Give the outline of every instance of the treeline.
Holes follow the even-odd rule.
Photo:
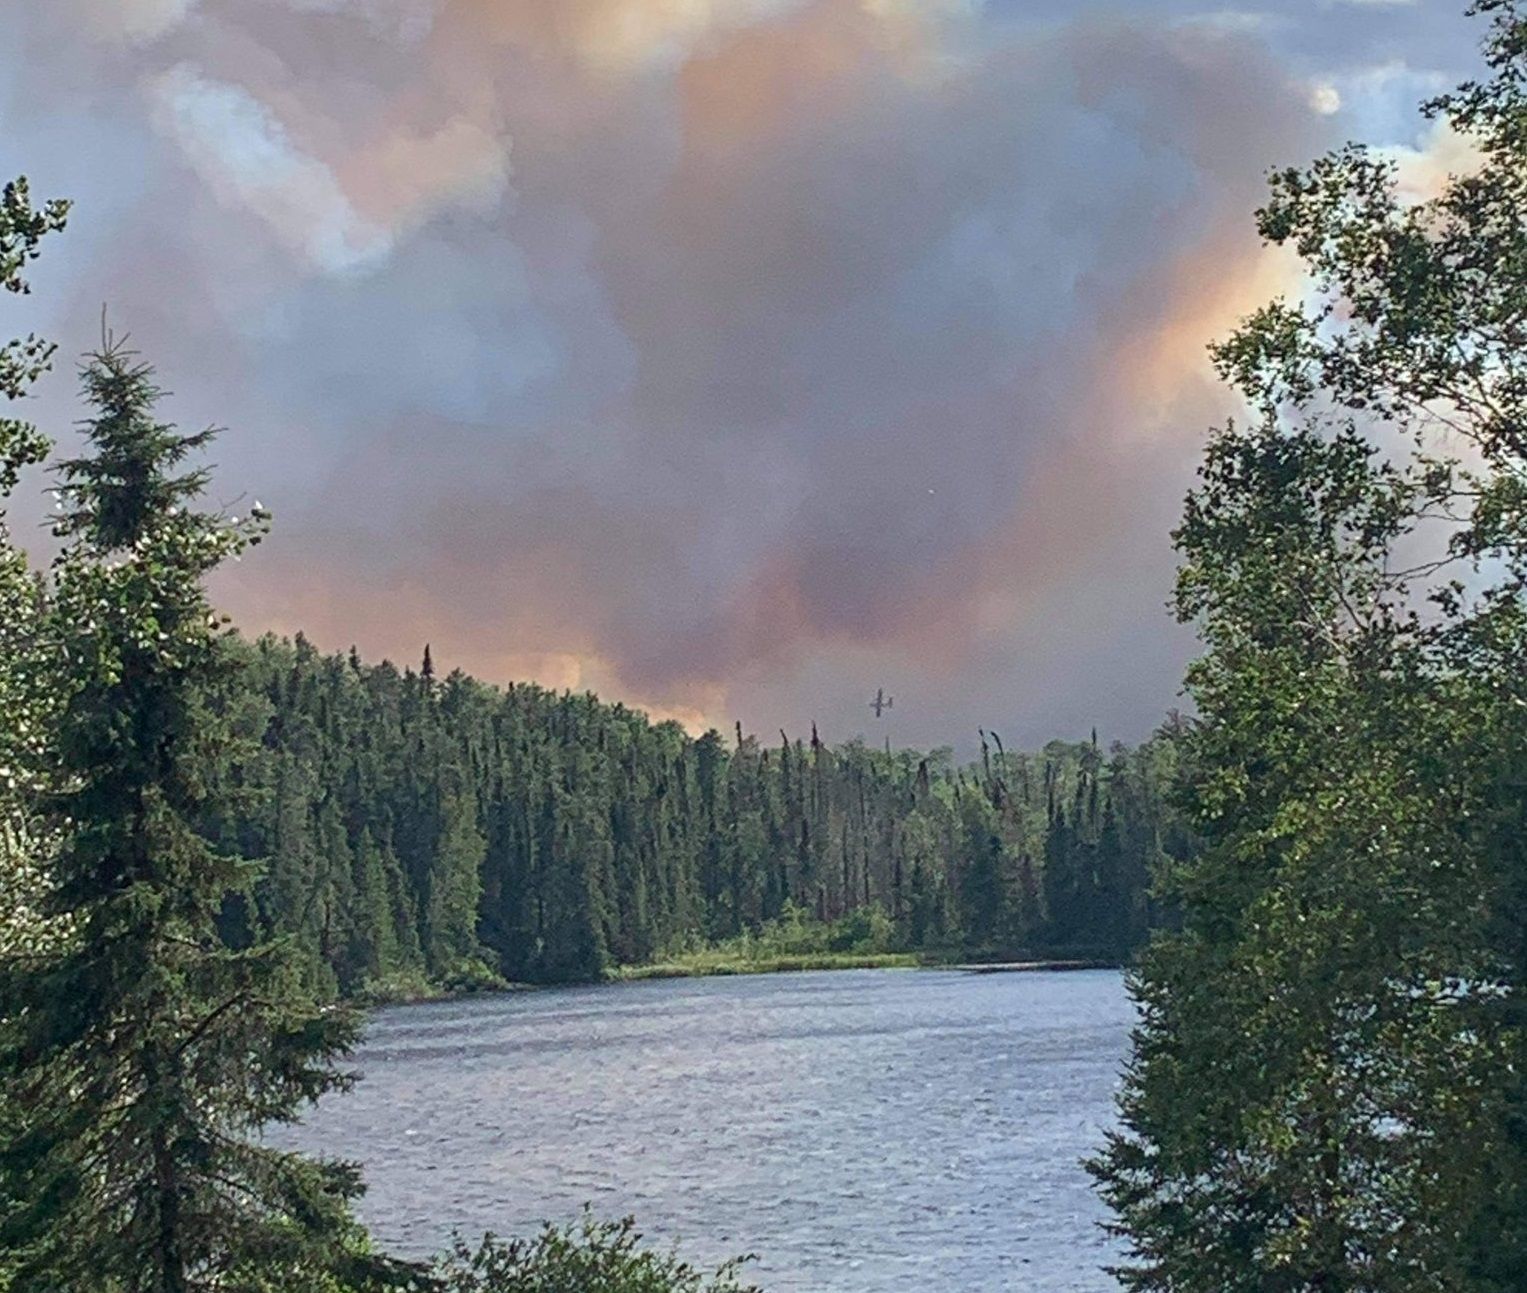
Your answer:
[[[284,936],[302,948],[315,986],[328,993],[387,993],[502,977],[535,982],[595,979],[614,965],[643,963],[680,947],[727,939],[788,915],[837,924],[857,915],[889,950],[1125,957],[1154,921],[1147,879],[1156,860],[1189,844],[1167,795],[1175,754],[1170,732],[1136,749],[1055,742],[1036,754],[1008,752],[990,735],[976,764],[957,768],[946,750],[927,754],[795,739],[766,744],[741,731],[690,738],[681,727],[584,694],[557,694],[529,684],[492,688],[458,672],[438,678],[427,649],[419,670],[322,653],[301,638],[238,644],[244,682],[236,720],[257,750],[230,771],[233,808],[206,827],[231,854],[265,860],[260,880],[225,908],[225,936],[237,943]]]

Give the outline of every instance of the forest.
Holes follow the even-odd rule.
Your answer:
[[[713,730],[693,740],[679,727],[585,694],[554,694],[530,684],[490,687],[456,672],[438,678],[427,647],[418,670],[317,652],[306,640],[230,641],[243,682],[229,709],[249,752],[223,772],[238,810],[208,817],[206,834],[234,853],[264,861],[259,880],[228,903],[221,924],[231,942],[284,938],[302,950],[314,990],[376,998],[446,985],[594,980],[609,970],[773,927],[817,927],[827,951],[916,952],[947,957],[1071,957],[1121,963],[1156,919],[1148,878],[1160,856],[1187,853],[1190,839],[1168,796],[1174,758],[1170,733],[1138,749],[1054,742],[1038,754],[1006,752],[998,736],[983,733],[981,760],[960,768],[946,751],[924,753],[780,738],[769,746],[738,730],[730,741]]]
[[[1135,1022],[1117,1093],[1118,1121],[1086,1161],[1123,1252],[1112,1274],[1129,1293],[1520,1293],[1527,1264],[1527,198],[1527,8],[1517,0],[1477,0],[1486,72],[1422,108],[1469,145],[1469,161],[1422,196],[1401,188],[1393,161],[1356,143],[1271,176],[1256,232],[1302,262],[1307,290],[1260,307],[1209,352],[1242,414],[1211,429],[1176,532],[1175,612],[1201,643],[1185,682],[1192,710],[1134,749],[1083,741],[1019,753],[981,732],[978,758],[712,731],[698,737],[596,697],[440,675],[426,646],[416,669],[239,633],[209,602],[207,576],[262,543],[273,518],[209,504],[211,431],[185,433],[165,419],[155,370],[109,329],[78,370],[85,415],[74,457],[21,417],[0,419],[0,495],[51,460],[56,557],[40,566],[0,527],[0,1288],[9,1293],[746,1293],[736,1262],[709,1275],[605,1220],[410,1261],[381,1250],[358,1220],[359,1167],[278,1147],[266,1133],[348,1085],[366,1000],[524,983],[584,981],[750,940],[922,958],[1065,957],[1125,962]],[[24,296],[29,265],[72,219],[66,200],[35,201],[20,178],[0,192],[0,284]],[[0,348],[0,394],[19,401],[51,368],[53,347],[31,335]]]

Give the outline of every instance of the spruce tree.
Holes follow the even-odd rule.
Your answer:
[[[430,874],[429,899],[424,921],[426,962],[432,974],[442,980],[474,972],[482,951],[476,932],[478,907],[482,891],[481,873],[487,846],[478,824],[475,798],[452,786],[441,795],[441,822]],[[463,780],[458,769],[448,769],[447,782]]]
[[[799,906],[830,919],[889,913],[901,944],[1040,951],[1056,943],[1043,910],[1048,892],[1067,945],[1103,949],[1113,928],[1126,929],[1126,953],[1144,937],[1144,866],[1157,840],[1181,837],[1177,816],[1160,793],[1156,759],[1102,763],[1090,743],[1052,743],[1039,761],[997,750],[964,774],[967,792],[957,796],[950,752],[887,755],[854,741],[820,754],[820,776],[804,742],[764,749],[745,733],[731,749],[715,733],[693,740],[673,723],[654,724],[627,709],[518,684],[502,690],[453,674],[433,682],[349,655],[322,656],[304,642],[264,638],[237,650],[246,663],[239,723],[262,747],[237,807],[214,814],[207,833],[233,850],[267,859],[258,885],[224,910],[226,937],[281,936],[301,950],[312,990],[373,998],[421,992],[431,984],[489,982],[483,968],[519,980],[586,978],[699,941],[753,931]],[[912,881],[919,863],[918,930],[913,938]],[[808,889],[809,858],[831,861]]]
[[[60,466],[62,554],[55,567],[49,625],[58,666],[58,786],[50,810],[63,841],[50,865],[50,902],[75,928],[65,946],[0,964],[0,1083],[16,1124],[0,1143],[0,1177],[6,1186],[0,1243],[18,1258],[14,1287],[44,1293],[242,1293],[330,1289],[333,1276],[359,1287],[402,1284],[407,1270],[365,1254],[348,1206],[361,1187],[350,1165],[309,1160],[258,1142],[260,1128],[293,1118],[305,1103],[346,1082],[335,1064],[357,1037],[357,1019],[345,1010],[312,1006],[281,943],[234,950],[220,940],[217,921],[224,898],[248,884],[249,864],[210,845],[198,832],[223,765],[244,757],[224,716],[235,677],[231,654],[201,581],[218,563],[259,540],[266,523],[258,509],[246,520],[196,510],[207,475],[185,464],[214,434],[183,435],[153,416],[159,393],[150,369],[109,338],[83,369],[88,454]]]
[[[347,952],[347,974],[341,978],[344,986],[359,989],[377,983],[398,967],[398,943],[390,882],[382,854],[368,828],[364,828],[353,852],[353,904],[348,921],[351,942]]]

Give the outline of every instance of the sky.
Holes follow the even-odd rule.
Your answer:
[[[0,337],[35,330],[59,342],[61,361],[27,412],[65,440],[79,413],[70,368],[99,338],[103,305],[172,391],[161,411],[187,428],[220,424],[214,499],[236,513],[256,498],[276,515],[270,541],[216,578],[215,596],[247,631],[305,632],[317,645],[412,664],[422,653],[491,681],[590,689],[698,728],[710,724],[969,748],[979,726],[1025,746],[1058,737],[1144,738],[1174,704],[1194,638],[1167,613],[1173,564],[1169,535],[1209,427],[1236,411],[1204,349],[1264,299],[1300,289],[1289,259],[1258,245],[1252,221],[1270,167],[1299,164],[1354,136],[1390,150],[1418,186],[1446,169],[1458,146],[1415,113],[1417,102],[1476,71],[1480,28],[1449,0],[1278,0],[1239,10],[1168,0],[7,0],[0,56],[0,172],[76,202],[67,232],[48,242],[29,296],[0,304]],[[17,537],[37,532],[44,479],[15,501]],[[896,700],[882,719],[868,709],[878,687]]]

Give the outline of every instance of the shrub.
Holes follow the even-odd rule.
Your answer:
[[[618,1222],[598,1222],[586,1211],[578,1224],[566,1227],[547,1225],[537,1237],[504,1241],[489,1233],[475,1250],[458,1238],[453,1253],[440,1264],[441,1287],[449,1293],[762,1293],[757,1287],[741,1283],[740,1270],[751,1258],[737,1258],[708,1273],[680,1260],[674,1252],[644,1248],[632,1217]]]
[[[895,929],[890,917],[880,907],[860,907],[841,917],[830,926],[827,941],[828,950],[833,952],[870,954],[889,951],[895,942]]]

